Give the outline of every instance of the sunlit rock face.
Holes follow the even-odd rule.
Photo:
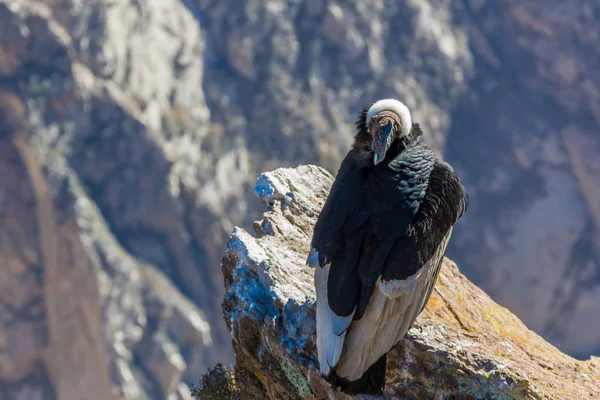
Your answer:
[[[257,181],[256,192],[267,210],[255,225],[253,234],[236,227],[227,244],[227,251],[222,261],[226,290],[224,309],[236,352],[235,381],[239,398],[302,399],[350,399],[355,398],[336,391],[319,374],[315,343],[315,294],[313,280],[313,269],[304,263],[312,235],[312,228],[334,178],[321,168],[303,165],[297,168],[282,168],[262,174]],[[452,261],[446,259],[431,298],[405,339],[388,353],[385,399],[470,399],[591,398],[600,395],[600,364],[597,356],[585,361],[578,361],[564,354],[525,326],[520,320],[469,281]],[[197,398],[209,397],[211,388],[207,388]],[[454,231],[464,230],[465,224],[458,222]]]

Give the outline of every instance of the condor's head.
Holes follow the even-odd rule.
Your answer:
[[[385,159],[388,154],[392,152],[396,154],[404,148],[413,140],[422,135],[419,125],[412,123],[410,111],[403,103],[395,99],[384,99],[376,102],[364,109],[356,122],[357,132],[355,139],[354,147],[358,153],[361,164],[373,166],[378,164]]]

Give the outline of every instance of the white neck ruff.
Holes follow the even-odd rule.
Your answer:
[[[412,127],[412,123],[411,116],[409,109],[401,102],[395,99],[382,99],[373,104],[368,111],[365,120],[366,126],[369,126],[372,117],[379,113],[383,111],[391,111],[395,113],[399,116],[402,123],[402,135],[407,136],[410,132]]]

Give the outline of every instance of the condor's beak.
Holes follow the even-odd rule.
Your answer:
[[[385,126],[381,126],[377,124],[373,126],[373,137],[372,148],[374,152],[374,164],[376,165],[382,161],[385,157],[387,151],[392,141],[393,122],[389,121]]]

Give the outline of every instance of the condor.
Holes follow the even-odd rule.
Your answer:
[[[382,394],[385,385],[386,355],[405,335],[427,302],[437,279],[453,226],[467,209],[468,196],[463,185],[449,164],[437,158],[433,151],[418,139],[422,134],[419,124],[413,123],[408,108],[397,99],[383,99],[365,108],[356,123],[357,132],[353,146],[343,161],[326,202],[316,222],[307,263],[315,269],[314,278],[317,296],[317,348],[320,371],[334,385],[351,394]]]

